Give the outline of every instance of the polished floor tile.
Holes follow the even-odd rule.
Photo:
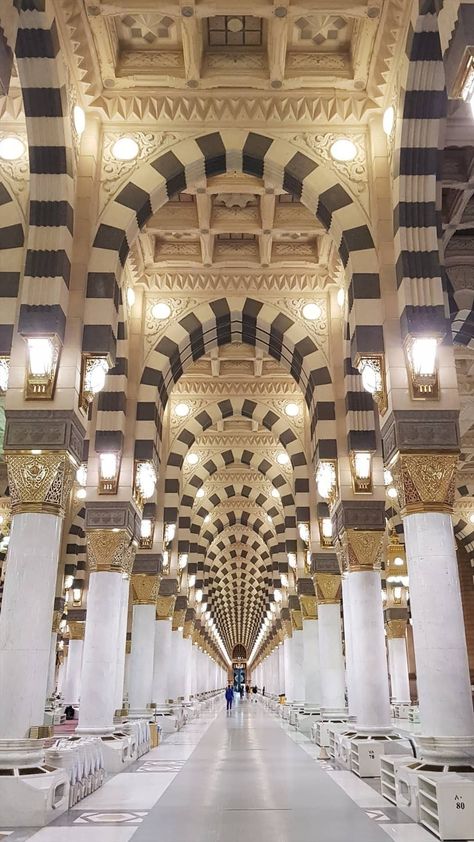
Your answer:
[[[162,795],[176,775],[172,773],[157,774],[145,772],[139,774],[126,772],[122,772],[109,780],[105,785],[76,805],[76,809],[83,811],[90,810],[150,809]]]

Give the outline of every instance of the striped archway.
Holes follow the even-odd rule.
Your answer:
[[[0,356],[10,356],[14,330],[16,322],[20,288],[20,283],[24,262],[24,253],[25,237],[23,216],[19,206],[11,191],[4,182],[0,182]]]

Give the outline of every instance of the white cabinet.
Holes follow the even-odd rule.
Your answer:
[[[419,806],[420,822],[442,840],[468,840],[473,838],[474,832],[474,775],[464,775],[453,773],[447,773],[434,778],[419,774]]]
[[[380,774],[380,759],[383,754],[389,754],[406,755],[408,746],[406,741],[394,735],[387,735],[383,737],[365,737],[358,734],[351,742],[351,760],[350,767],[355,774],[362,778],[367,777],[378,777]]]
[[[388,800],[396,805],[396,772],[399,767],[410,763],[414,758],[410,755],[391,755],[383,754],[380,759],[381,794]]]

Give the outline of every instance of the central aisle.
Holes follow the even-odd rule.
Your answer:
[[[259,704],[238,701],[230,717],[223,711],[208,729],[180,772],[133,835],[133,842],[246,842],[250,839],[259,842],[349,842],[388,842],[388,837],[311,758],[288,738],[273,718],[264,712]]]

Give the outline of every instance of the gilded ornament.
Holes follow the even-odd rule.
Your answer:
[[[347,529],[342,534],[340,541],[340,561],[338,555],[338,559],[343,571],[354,572],[361,572],[381,569],[382,553],[384,536],[384,532],[372,530],[365,530]]]
[[[299,596],[300,602],[302,608],[303,618],[305,620],[314,619],[318,619],[317,606],[317,600],[315,596],[301,595]]]
[[[405,638],[407,624],[405,619],[398,619],[396,620],[389,620],[385,626],[387,635],[387,639],[396,639]]]
[[[78,621],[68,621],[69,635],[69,640],[84,640],[85,630],[85,623]]]
[[[314,578],[317,595],[318,604],[338,604],[341,599],[341,576],[327,573],[318,573]]]
[[[158,577],[146,574],[132,574],[131,581],[133,605],[155,605],[158,595],[159,580]]]
[[[173,615],[175,600],[175,596],[162,596],[158,595],[156,602],[156,620],[169,620]]]
[[[52,628],[52,633],[54,634],[58,634],[59,632],[59,624],[60,624],[63,612],[61,611],[54,611],[53,613]]]
[[[90,572],[115,572],[128,573],[130,536],[126,529],[95,529],[86,531],[86,540],[88,564]]]
[[[69,453],[62,451],[46,451],[38,453],[26,452],[10,452],[5,453],[7,465],[11,502],[12,515],[26,512],[47,513],[64,517],[68,506],[77,465],[72,459]]]
[[[454,453],[400,453],[390,467],[398,492],[402,517],[409,514],[427,512],[439,512],[452,513],[455,495],[458,454]]]
[[[184,628],[184,626],[186,611],[184,610],[175,610],[173,615],[172,626],[172,631],[176,631],[180,628]]]

